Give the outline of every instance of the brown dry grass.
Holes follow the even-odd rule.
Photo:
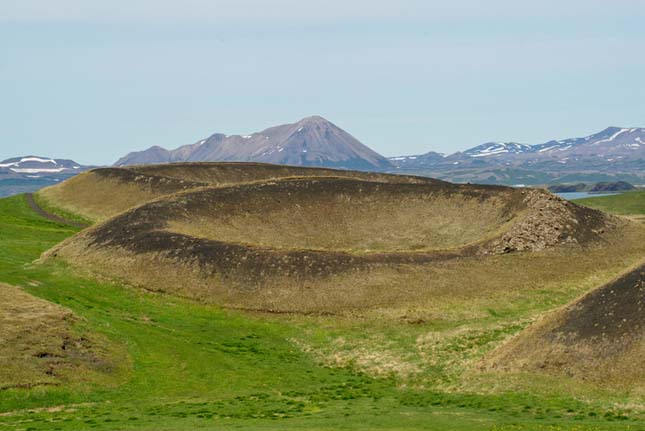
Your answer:
[[[12,388],[60,384],[64,380],[79,380],[92,369],[104,368],[108,366],[97,353],[97,347],[89,340],[78,334],[74,327],[77,319],[68,309],[37,298],[16,287],[0,284],[0,390]]]
[[[122,212],[165,195],[201,185],[187,182],[183,184],[173,179],[167,179],[151,176],[137,175],[125,170],[107,169],[103,170],[99,169],[80,174],[60,184],[42,189],[37,194],[49,207],[62,209],[67,212],[79,215],[93,221],[102,221]]]
[[[214,186],[221,186],[290,177],[338,177],[355,178],[373,181],[405,183],[439,183],[439,181],[427,178],[316,168],[305,168],[254,163],[177,163],[179,164],[138,166],[115,168],[102,168],[83,173],[64,182],[44,189],[38,192],[38,197],[46,202],[48,206],[76,214],[93,221],[103,221],[129,209],[170,194],[207,185]]]
[[[640,365],[645,359],[645,266],[641,261],[636,267],[579,298],[562,308],[544,316],[537,322],[490,354],[481,364],[484,369],[495,371],[514,372],[537,372],[555,375],[564,375],[578,379],[622,388],[639,387],[645,390],[645,370]]]
[[[199,207],[190,209],[190,217],[178,217],[169,221],[165,230],[206,239],[280,249],[298,249],[367,252],[425,251],[453,249],[487,239],[505,230],[518,214],[509,214],[507,202],[501,197],[493,196],[482,202],[480,198],[463,194],[444,195],[425,192],[393,194],[391,190],[365,187],[362,191],[328,192],[312,187],[305,189],[294,189],[284,196],[272,194],[267,190],[258,189],[251,193],[240,193],[236,201],[223,201],[214,198],[203,202]]]

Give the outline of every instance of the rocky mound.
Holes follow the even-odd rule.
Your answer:
[[[487,252],[497,253],[513,251],[538,251],[557,244],[576,243],[587,243],[596,239],[608,229],[615,226],[616,220],[596,210],[580,206],[548,193],[538,190],[528,190],[525,195],[523,202],[528,210],[526,215],[496,240],[491,245]]]
[[[407,291],[424,290],[432,281],[433,264],[448,260],[521,250],[532,251],[567,243],[582,244],[599,239],[601,234],[611,223],[602,213],[576,206],[542,191],[489,186],[459,185],[435,181],[417,184],[364,181],[346,178],[291,178],[223,187],[205,187],[169,196],[133,209],[84,232],[51,251],[47,256],[62,258],[77,265],[151,289],[173,292],[234,307],[288,311],[322,311],[337,307],[352,308],[368,303],[392,301],[393,286],[405,282]],[[416,275],[405,281],[405,272]]]
[[[645,264],[627,273],[615,280],[595,290],[562,309],[547,316],[492,353],[483,363],[484,368],[491,370],[536,372],[567,375],[578,379],[629,387],[645,387],[645,371],[641,365],[645,359]]]
[[[79,175],[65,182],[41,190],[37,195],[52,206],[83,216],[91,220],[98,221],[104,220],[134,207],[170,194],[204,186],[218,186],[292,177],[342,177],[362,179],[371,181],[401,183],[436,183],[440,181],[426,178],[318,168],[295,167],[255,163],[175,163],[177,164],[155,165],[95,169]]]

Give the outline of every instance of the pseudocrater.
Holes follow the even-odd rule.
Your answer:
[[[61,258],[75,266],[152,290],[168,292],[236,308],[297,312],[314,312],[361,308],[415,301],[422,297],[431,297],[436,290],[461,289],[470,267],[494,256],[515,252],[538,252],[560,246],[580,246],[597,240],[616,222],[602,213],[564,201],[543,190],[449,183],[438,181],[427,183],[380,182],[338,177],[322,178],[287,178],[224,186],[207,186],[168,195],[125,212],[82,232],[49,252],[48,257]]]

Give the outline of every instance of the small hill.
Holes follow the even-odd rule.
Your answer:
[[[606,385],[645,388],[645,369],[641,366],[645,358],[645,266],[640,266],[615,280],[595,290],[562,309],[547,316],[492,353],[485,361],[485,368],[506,371],[523,371],[565,375]]]
[[[366,181],[358,178],[336,177],[270,179],[225,186],[206,186],[166,196],[137,207],[84,231],[49,252],[45,257],[61,259],[104,275],[155,290],[169,292],[230,307],[287,312],[329,312],[406,301],[427,290],[443,262],[520,251],[536,251],[567,244],[586,244],[600,240],[603,232],[613,226],[613,220],[599,212],[564,201],[545,191],[491,186],[459,185],[433,180],[418,181],[413,177],[383,177],[397,181]],[[401,295],[401,284],[407,293]]]
[[[15,287],[0,283],[0,391],[12,388],[26,388],[47,385],[58,385],[61,380],[75,373],[84,373],[89,369],[101,366],[101,360],[91,342],[75,333],[72,327],[76,319],[72,312],[59,306],[37,298]]]
[[[42,190],[37,195],[51,207],[59,208],[95,221],[106,219],[131,208],[161,197],[167,195],[199,187],[231,185],[250,182],[292,177],[336,177],[340,176],[380,182],[431,183],[437,181],[428,178],[317,168],[298,167],[253,163],[178,163],[162,165],[133,166],[114,168],[100,168],[81,174],[62,183]]]
[[[117,161],[114,166],[184,162],[223,161],[258,162],[297,166],[314,166],[360,170],[384,170],[393,167],[389,161],[328,120],[318,116],[312,116],[294,123],[272,127],[259,132],[246,135],[226,135],[217,133],[194,144],[180,147],[174,150],[167,150],[157,146],[143,151],[130,153]]]

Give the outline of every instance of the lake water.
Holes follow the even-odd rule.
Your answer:
[[[564,193],[554,193],[566,200],[572,200],[585,198],[590,197],[595,197],[608,196],[613,195],[620,194],[620,192],[596,193],[584,192],[568,192]]]

